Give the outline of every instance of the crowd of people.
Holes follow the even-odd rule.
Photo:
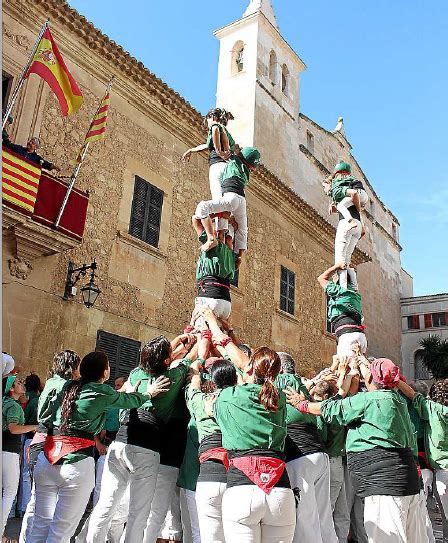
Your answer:
[[[327,368],[306,380],[292,355],[263,346],[248,346],[231,326],[231,282],[247,249],[248,229],[245,190],[251,172],[260,164],[260,153],[253,147],[239,148],[226,126],[233,115],[216,107],[206,116],[209,130],[207,142],[187,151],[182,158],[188,162],[192,152],[209,151],[211,199],[199,202],[192,220],[201,248],[196,270],[197,296],[191,320],[182,333],[171,341],[162,334],[142,346],[137,368],[110,386],[110,364],[104,351],[91,352],[82,357],[69,349],[55,355],[45,387],[34,374],[22,382],[9,355],[3,354],[3,530],[14,501],[22,472],[18,509],[24,511],[19,541],[31,543],[101,542],[158,543],[181,540],[196,543],[332,543],[352,541],[378,543],[422,543],[434,541],[425,496],[430,486],[438,499],[444,520],[448,510],[448,379],[433,382],[428,392],[419,385],[407,384],[397,365],[387,358],[368,358],[361,294],[351,258],[364,229],[361,218],[366,199],[364,187],[351,175],[349,164],[341,160],[324,186],[331,198],[331,206],[341,214],[335,241],[335,263],[316,279],[328,297],[328,316],[338,347]]]

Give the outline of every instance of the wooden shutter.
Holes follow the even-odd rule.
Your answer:
[[[132,369],[138,366],[139,360],[139,355],[141,343],[139,341],[109,333],[103,330],[99,330],[97,334],[97,339],[96,350],[100,350],[105,352],[109,358],[110,370],[111,371],[108,383],[113,384],[114,380],[120,376],[127,377]]]
[[[412,329],[420,329],[419,316],[420,315],[413,315],[412,318]]]
[[[424,324],[425,328],[431,328],[432,326],[432,315],[430,314],[424,314]]]
[[[159,242],[161,215],[163,203],[163,191],[141,178],[137,176],[135,178],[134,191],[129,229],[130,234],[157,248]]]

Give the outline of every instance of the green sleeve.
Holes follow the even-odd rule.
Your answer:
[[[207,416],[206,415],[204,405],[204,395],[199,389],[193,389],[190,385],[189,387],[190,391],[189,392],[188,408],[192,416],[193,416],[197,419],[201,419]]]
[[[11,402],[10,406],[7,408],[5,416],[7,425],[13,423],[20,424],[24,424],[24,416],[22,407],[16,402]]]
[[[430,404],[429,406],[430,401],[421,394],[416,392],[412,401],[413,406],[422,420],[429,421],[430,419]]]
[[[123,392],[118,392],[110,387],[107,388],[111,390],[105,391],[105,398],[106,402],[105,408],[131,409],[140,407],[148,400],[148,396],[138,392],[129,393]]]
[[[325,400],[321,403],[321,416],[324,421],[330,424],[338,424],[342,426],[347,425],[362,418],[365,408],[365,394],[357,394],[354,396],[341,399],[334,399],[332,398]]]

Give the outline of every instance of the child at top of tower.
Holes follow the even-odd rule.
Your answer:
[[[235,142],[227,128],[228,121],[234,119],[233,115],[228,111],[222,108],[213,108],[206,114],[205,121],[208,127],[208,131],[207,142],[196,147],[189,149],[183,154],[182,159],[185,162],[189,162],[192,152],[200,152],[209,149],[209,177],[210,191],[212,199],[217,199],[222,195],[221,190],[221,179],[228,160],[235,149]],[[224,241],[224,233],[228,227],[227,219],[222,218],[216,219],[216,227],[221,240]]]
[[[245,193],[245,187],[249,181],[250,170],[255,170],[260,163],[260,152],[254,147],[245,147],[232,157],[227,163],[222,179],[221,189],[223,194],[220,198],[207,201],[201,201],[198,205],[194,217],[200,219],[207,234],[207,241],[202,245],[201,250],[208,251],[217,246],[218,241],[215,237],[211,215],[226,212],[231,212],[239,228],[235,231],[234,244],[234,252],[238,255],[236,261],[236,270],[240,266],[243,254],[247,249],[247,217]]]
[[[351,174],[351,165],[341,160],[335,167],[333,174],[324,180],[323,184],[325,192],[331,197],[338,212],[351,223],[351,228],[356,227],[355,218],[351,213],[350,208],[354,205],[359,215],[368,202],[368,196],[361,181],[354,178]]]

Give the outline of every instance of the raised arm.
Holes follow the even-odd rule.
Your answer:
[[[347,264],[344,262],[339,262],[329,268],[320,275],[319,276],[317,280],[323,289],[327,286],[330,281],[330,279],[334,273],[338,270],[342,270],[347,268]]]
[[[192,153],[204,151],[208,149],[208,147],[207,143],[205,143],[197,146],[193,148],[188,149],[182,156],[181,160],[184,162],[189,162]]]

